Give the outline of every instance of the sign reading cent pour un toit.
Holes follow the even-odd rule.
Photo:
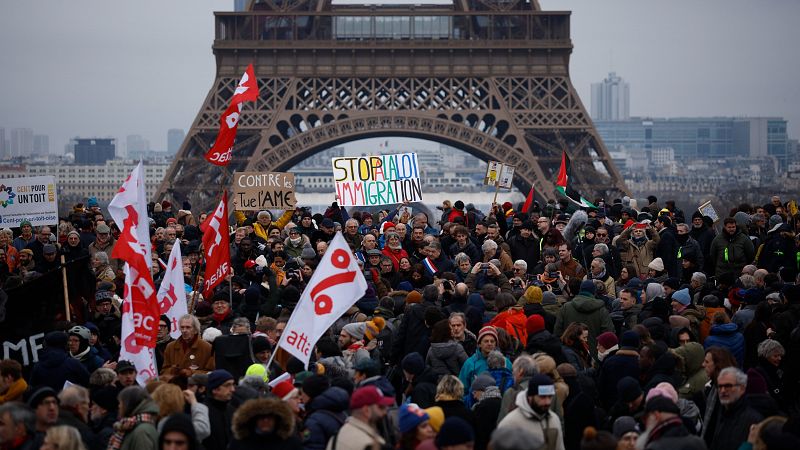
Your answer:
[[[296,204],[294,174],[278,172],[235,172],[233,177],[234,205],[236,210],[255,210],[280,209],[289,210],[294,209]]]

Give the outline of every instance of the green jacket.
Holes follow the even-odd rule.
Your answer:
[[[154,450],[158,449],[158,434],[155,423],[140,423],[132,430],[125,434],[120,450]],[[147,413],[151,414],[156,418],[159,412],[158,406],[152,400],[145,400],[133,411],[132,415]]]
[[[678,390],[680,396],[689,400],[694,400],[694,396],[698,394],[703,395],[706,383],[708,382],[708,378],[702,364],[705,356],[705,352],[702,345],[696,342],[691,342],[683,346],[680,346],[674,350],[675,354],[682,358],[684,365],[684,370],[685,380]]]
[[[560,337],[564,330],[573,322],[580,322],[588,326],[589,332],[589,348],[593,355],[596,354],[596,337],[604,332],[609,331],[614,332],[615,329],[609,313],[603,301],[594,297],[590,294],[582,291],[573,299],[563,305],[557,316],[553,334]]]
[[[714,264],[715,276],[718,277],[724,273],[731,272],[739,275],[744,266],[754,261],[755,255],[755,251],[754,246],[748,235],[738,230],[732,237],[728,237],[724,231],[715,237],[712,242],[710,248],[710,262]]]

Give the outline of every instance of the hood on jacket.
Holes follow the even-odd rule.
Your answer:
[[[584,295],[577,295],[574,299],[570,301],[578,312],[586,314],[590,314],[595,312],[603,308],[605,308],[605,304],[602,300]]]
[[[232,429],[234,436],[237,440],[245,440],[254,435],[255,422],[258,417],[269,415],[276,417],[276,422],[274,434],[278,436],[281,440],[285,440],[291,436],[294,430],[294,418],[289,406],[279,398],[265,398],[261,399],[252,399],[247,401],[240,407],[236,411],[233,416],[232,423]]]
[[[157,416],[159,412],[159,407],[154,401],[150,400],[143,400],[130,414],[131,417],[140,414],[146,413],[151,414]]]
[[[538,421],[544,420],[546,416],[542,416],[532,409],[527,399],[527,388],[518,393],[515,402],[516,405],[522,414],[527,420],[532,418]],[[545,414],[549,414],[549,411]]]
[[[702,345],[696,342],[690,342],[675,349],[676,354],[683,359],[684,363],[685,372],[687,376],[690,376],[702,369],[702,363],[705,357],[705,353]]]
[[[314,411],[321,410],[325,410],[333,412],[340,412],[348,410],[349,406],[349,394],[344,389],[334,386],[327,389],[321,394],[313,399],[310,404],[310,408]]]
[[[66,361],[68,357],[68,353],[64,350],[52,348],[47,348],[44,352],[40,353],[40,357],[38,363],[44,368],[55,368],[59,367]]]
[[[430,350],[434,356],[441,359],[445,359],[452,355],[454,355],[456,351],[456,346],[460,346],[460,344],[454,341],[447,341],[449,342],[431,343],[430,346]]]
[[[716,335],[728,335],[735,334],[738,330],[738,326],[732,322],[730,323],[713,325],[711,329],[711,334]]]

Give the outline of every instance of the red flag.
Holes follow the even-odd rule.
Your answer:
[[[224,280],[225,276],[229,274],[231,269],[230,260],[227,197],[227,192],[223,192],[222,199],[213,214],[208,216],[200,227],[203,232],[203,242],[206,264],[203,294],[206,300],[210,300],[214,288]]]
[[[250,64],[243,75],[233,95],[229,106],[220,118],[220,130],[216,140],[210,150],[206,153],[205,158],[210,163],[220,166],[226,166],[230,161],[243,102],[248,101],[256,101],[259,95],[257,83],[252,64]]]
[[[532,185],[531,188],[524,204],[522,208],[522,213],[527,213],[532,204],[534,200],[534,188]]]
[[[142,162],[133,170],[109,205],[109,212],[122,231],[112,251],[112,257],[126,261],[125,296],[130,301],[129,306],[134,325],[131,334],[122,336],[123,341],[131,341],[135,347],[154,348],[156,344],[158,329],[159,308],[154,284],[150,270],[151,260],[151,248],[147,218],[147,209]],[[142,366],[136,370],[143,370]]]

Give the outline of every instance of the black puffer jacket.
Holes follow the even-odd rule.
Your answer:
[[[309,406],[311,412],[305,421],[305,429],[302,433],[304,450],[324,450],[330,438],[337,433],[347,418],[346,412],[349,406],[349,395],[343,388],[333,386],[329,388],[312,400]]]

